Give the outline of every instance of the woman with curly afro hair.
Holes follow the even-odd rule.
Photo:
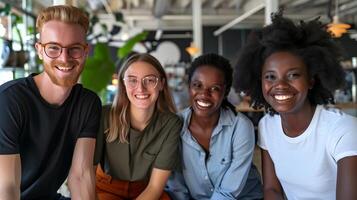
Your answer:
[[[357,119],[334,108],[328,108],[327,104],[334,104],[333,94],[334,90],[344,85],[344,72],[339,63],[341,57],[339,49],[325,28],[318,19],[296,24],[289,19],[283,17],[281,12],[272,15],[272,23],[250,37],[246,45],[242,50],[236,66],[234,85],[237,90],[251,96],[251,106],[256,109],[263,109],[268,113],[260,120],[258,128],[259,132],[258,143],[262,150],[262,165],[264,188],[264,199],[283,199],[285,195],[289,200],[293,199],[357,199]]]

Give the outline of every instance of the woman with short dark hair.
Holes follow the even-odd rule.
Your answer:
[[[214,54],[206,54],[195,59],[188,71],[189,93],[191,106],[180,113],[184,121],[183,128],[181,132],[181,151],[182,169],[174,172],[169,180],[167,189],[174,199],[179,200],[198,199],[202,200],[217,199],[223,200],[244,199],[248,200],[259,199],[263,198],[259,172],[252,163],[253,154],[255,145],[254,128],[250,120],[242,114],[236,112],[235,107],[227,99],[232,83],[232,75],[233,71],[228,60],[221,56]]]

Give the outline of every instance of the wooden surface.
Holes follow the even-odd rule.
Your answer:
[[[349,103],[339,103],[333,106],[338,108],[341,109],[357,109],[357,103],[351,102],[347,102]]]
[[[247,101],[243,101],[238,105],[236,106],[236,110],[240,112],[263,112],[263,110],[261,109],[256,110],[250,107],[248,102]],[[346,109],[353,109],[357,110],[357,103],[351,102],[347,102],[349,103],[339,103],[334,105],[330,105],[331,107],[335,107],[343,110]]]
[[[263,110],[261,109],[256,110],[249,106],[249,102],[247,101],[242,101],[241,103],[236,106],[236,110],[240,112],[263,112]]]

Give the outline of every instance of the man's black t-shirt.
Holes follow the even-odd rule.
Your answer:
[[[21,199],[43,199],[50,200],[55,198],[57,191],[68,175],[76,142],[78,138],[86,137],[95,138],[98,131],[101,111],[101,105],[100,100],[96,94],[84,88],[79,84],[74,86],[69,96],[61,106],[55,106],[48,103],[42,98],[36,86],[32,74],[29,77],[11,81],[0,86],[0,154],[19,154],[21,158]]]

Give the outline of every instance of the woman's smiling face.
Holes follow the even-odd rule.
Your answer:
[[[150,64],[142,61],[138,61],[131,64],[128,68],[124,74],[125,84],[126,93],[131,104],[132,109],[133,108],[145,110],[147,109],[151,110],[154,109],[157,100],[160,92],[163,88],[163,83],[158,71]],[[154,80],[155,84],[149,84]],[[132,81],[135,81],[135,85],[133,85]],[[145,82],[149,85],[144,85]]]
[[[310,103],[307,97],[309,89],[312,88],[313,80],[308,76],[307,68],[305,64],[301,58],[289,52],[276,52],[271,55],[266,59],[262,69],[262,89],[263,95],[265,99],[272,107],[276,111],[281,114],[288,113],[295,113],[300,111],[306,103]]]
[[[223,72],[216,68],[208,65],[204,65],[197,68],[193,74],[189,87],[190,99],[191,105],[193,110],[195,114],[199,116],[203,116],[207,117],[219,112],[222,102],[224,98],[225,90],[225,85],[224,76]]]

